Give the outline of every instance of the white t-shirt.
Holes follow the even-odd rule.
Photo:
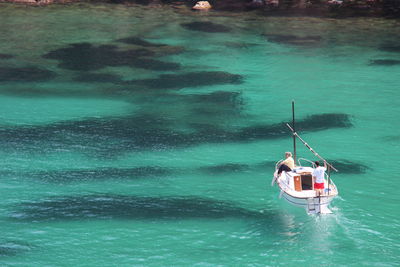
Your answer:
[[[312,176],[316,177],[315,183],[324,183],[324,174],[326,170],[326,168],[321,166],[320,166],[315,169],[314,170],[312,174]]]

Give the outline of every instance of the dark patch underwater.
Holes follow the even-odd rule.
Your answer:
[[[294,35],[280,34],[265,34],[262,36],[265,36],[268,40],[268,41],[281,44],[285,44],[297,46],[315,46],[320,44],[322,40],[322,36],[302,36],[304,37]]]
[[[161,117],[145,115],[120,118],[98,119],[90,119],[79,121],[68,121],[42,126],[3,127],[0,131],[0,138],[3,149],[18,150],[34,150],[42,146],[44,151],[53,151],[61,147],[66,151],[80,150],[84,153],[94,153],[100,155],[114,156],[124,152],[146,149],[151,149],[155,150],[173,148],[177,148],[207,143],[246,142],[251,141],[289,137],[290,133],[284,122],[270,125],[249,126],[232,131],[213,125],[203,125],[194,132],[188,133],[173,130],[174,122]],[[320,114],[309,116],[297,122],[297,129],[303,132],[323,130],[333,128],[346,128],[352,125],[347,114]]]
[[[22,67],[18,68],[6,67],[0,67],[0,82],[38,82],[47,81],[54,78],[57,75],[53,72],[48,70],[35,67]]]
[[[0,53],[0,59],[7,59],[14,58],[14,56],[9,54],[4,54]]]
[[[374,65],[381,66],[391,66],[400,65],[400,60],[384,59],[380,59],[376,60],[370,60],[369,65],[374,66]]]
[[[89,83],[95,83],[99,82],[104,83],[118,83],[122,82],[122,76],[113,74],[101,73],[84,73],[86,74],[82,74],[73,78],[73,81]]]
[[[214,174],[232,173],[248,171],[250,168],[250,166],[246,164],[230,163],[225,163],[227,164],[222,164],[218,165],[201,167],[200,170],[207,173]]]
[[[167,46],[164,44],[159,44],[150,42],[138,37],[134,36],[131,37],[123,38],[116,40],[119,42],[136,45],[146,47],[152,48],[153,47],[158,47]]]
[[[173,196],[163,197],[129,196],[117,195],[85,195],[83,196],[75,196],[57,197],[35,202],[27,202],[20,204],[19,210],[11,214],[11,218],[28,222],[49,221],[77,220],[114,219],[122,218],[127,219],[168,219],[177,220],[199,218],[209,218],[213,219],[226,218],[245,218],[249,219],[264,218],[269,215],[256,211],[241,208],[230,202],[220,201],[206,198],[194,197],[171,197]]]
[[[50,171],[32,172],[27,175],[35,179],[48,182],[72,182],[81,181],[102,180],[111,179],[109,180],[123,179],[125,180],[136,179],[158,177],[169,175],[172,171],[170,169],[158,167],[150,166],[144,166],[146,167],[126,168],[98,168],[94,169],[72,170]]]
[[[336,174],[361,174],[365,173],[369,170],[371,169],[371,168],[364,164],[342,159],[340,160],[328,160],[339,172]]]
[[[226,42],[222,44],[225,47],[229,47],[235,49],[249,49],[260,45],[255,43],[239,42]]]
[[[393,52],[400,53],[400,45],[395,43],[384,43],[386,44],[382,44],[379,48],[379,50],[389,52]]]
[[[27,244],[23,243],[19,241],[1,241],[0,244],[0,257],[15,256],[23,253],[27,251],[31,250],[31,246]]]
[[[179,63],[165,62],[148,58],[155,55],[155,53],[149,50],[144,48],[124,50],[119,50],[117,46],[113,45],[105,45],[95,46],[89,43],[78,43],[76,44],[72,44],[65,48],[57,49],[48,53],[43,56],[44,58],[53,59],[60,61],[59,66],[61,68],[78,71],[87,71],[98,70],[106,67],[127,66],[152,70],[177,70],[181,67]]]
[[[386,136],[381,139],[385,141],[388,142],[399,142],[400,140],[400,135],[392,135],[390,136]]]
[[[133,80],[127,83],[134,85],[143,86],[152,89],[180,89],[188,87],[193,87],[208,86],[222,84],[238,84],[242,83],[242,76],[235,74],[231,74],[227,72],[217,71],[202,71],[200,72],[194,72],[179,74],[167,74],[161,75],[157,78],[149,79],[137,80]]]

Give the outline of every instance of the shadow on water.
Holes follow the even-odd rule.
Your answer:
[[[0,67],[0,82],[33,82],[46,81],[54,78],[57,75],[53,72],[45,69],[41,69],[36,67],[24,67],[18,68],[4,67]]]
[[[78,71],[85,71],[98,70],[106,67],[127,66],[152,70],[176,70],[180,69],[180,64],[171,62],[165,62],[148,58],[155,55],[155,53],[149,50],[144,48],[124,50],[119,50],[117,46],[113,45],[105,45],[95,46],[89,43],[79,43],[75,44],[72,44],[68,47],[55,50],[48,53],[43,56],[44,58],[53,59],[60,61],[59,67],[61,68]]]
[[[66,182],[87,181],[96,180],[115,179],[130,179],[151,178],[155,177],[166,176],[172,173],[171,169],[166,168],[150,166],[144,166],[146,167],[126,168],[98,168],[94,169],[72,170],[53,171],[49,171],[31,172],[27,175],[35,179],[48,182]]]
[[[230,28],[223,25],[210,22],[192,22],[190,23],[185,23],[181,24],[181,26],[189,30],[196,31],[211,33],[226,33],[231,31],[231,29]]]
[[[101,119],[96,118],[79,121],[69,121],[40,126],[3,127],[0,131],[0,139],[3,149],[19,150],[23,151],[30,150],[34,152],[39,147],[48,151],[56,150],[61,147],[65,150],[79,150],[83,153],[94,153],[100,156],[112,155],[142,149],[158,149],[176,148],[207,143],[246,142],[251,141],[286,137],[290,134],[284,122],[270,125],[260,125],[240,128],[236,130],[229,130],[213,125],[202,125],[193,132],[183,132],[175,130],[173,121],[160,117],[149,115],[139,115],[130,117]],[[324,130],[331,128],[346,128],[352,126],[348,114],[320,114],[310,116],[298,121],[297,128],[303,132]]]
[[[11,214],[11,218],[16,220],[31,221],[74,220],[89,219],[112,219],[116,218],[135,219],[181,219],[204,218],[235,218],[256,219],[265,218],[273,215],[243,208],[235,205],[234,203],[198,197],[155,197],[135,196],[113,195],[85,195],[83,196],[72,196],[52,198],[37,202],[28,202],[22,203],[19,210]]]
[[[391,66],[400,65],[400,60],[386,59],[378,59],[376,60],[370,60],[369,63],[370,66],[376,66],[374,65],[381,66]]]

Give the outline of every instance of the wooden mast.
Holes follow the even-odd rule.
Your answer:
[[[293,147],[294,145],[293,152],[293,157],[295,164],[296,162],[297,157],[296,150],[296,137],[295,132],[296,134],[295,125],[295,117],[294,104],[294,100],[292,100],[292,119],[293,135]]]

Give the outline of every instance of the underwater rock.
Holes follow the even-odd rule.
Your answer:
[[[42,69],[35,67],[9,68],[5,67],[0,67],[0,82],[37,82],[46,81],[54,78],[57,75],[53,72],[45,69]]]
[[[174,196],[162,197],[130,196],[118,195],[105,195],[90,195],[58,197],[48,199],[38,202],[26,202],[21,204],[21,208],[17,211],[15,216],[11,214],[12,219],[20,221],[41,221],[80,220],[85,219],[89,220],[122,218],[127,219],[170,219],[174,220],[179,219],[208,218],[244,218],[248,219],[265,218],[267,214],[250,210],[237,206],[233,203],[198,197],[172,197]]]
[[[189,30],[196,31],[198,31],[210,33],[226,33],[231,31],[231,29],[225,26],[220,24],[216,24],[211,22],[193,22],[191,23],[185,23],[181,24],[181,26]]]
[[[181,74],[167,74],[161,75],[157,78],[151,79],[135,80],[128,82],[131,84],[135,84],[140,86],[144,86],[148,88],[155,89],[180,89],[188,87],[192,87],[207,86],[221,84],[238,84],[242,83],[242,76],[235,74],[231,74],[227,72],[217,71],[203,71],[201,72],[193,72]]]
[[[212,7],[208,1],[198,1],[192,8],[192,9],[197,10],[208,10],[212,8]]]
[[[372,65],[385,66],[391,66],[400,65],[400,60],[384,59],[380,59],[376,60],[370,60],[369,65],[374,66]]]
[[[59,67],[72,70],[81,71],[85,71],[98,70],[110,66],[127,66],[155,70],[176,70],[180,68],[180,64],[176,63],[165,62],[147,58],[156,54],[149,50],[141,48],[140,49],[118,50],[118,46],[108,45],[103,45],[96,47],[89,43],[79,43],[77,44],[73,44],[68,47],[55,50],[48,53],[43,56],[44,58],[55,59],[60,61]]]
[[[122,82],[122,76],[113,74],[99,73],[86,73],[88,74],[83,74],[78,76],[73,79],[73,81],[91,83],[98,83],[96,82],[103,83],[117,83]]]
[[[314,46],[321,43],[323,37],[319,36],[306,36],[302,37],[293,35],[277,34],[264,34],[264,35],[268,40],[268,41],[281,44],[285,44],[299,46]]]
[[[13,55],[5,54],[0,53],[0,59],[9,59],[15,57]]]

